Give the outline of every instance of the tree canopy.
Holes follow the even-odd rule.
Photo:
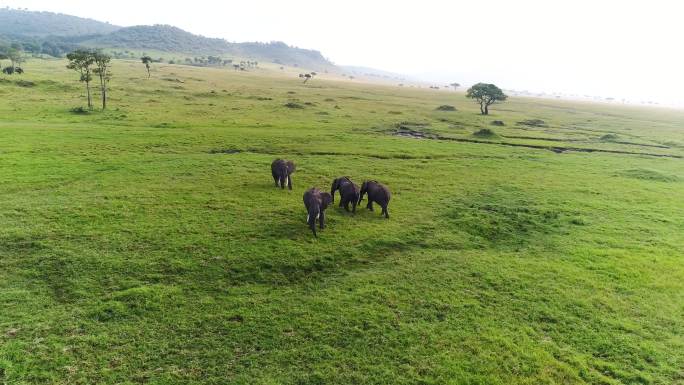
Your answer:
[[[66,55],[69,62],[66,67],[80,73],[80,81],[85,83],[86,87],[88,108],[92,110],[92,101],[90,89],[90,83],[92,80],[92,66],[95,62],[92,51],[83,49],[79,49]]]
[[[105,53],[101,50],[90,51],[95,67],[93,71],[99,78],[100,84],[102,107],[103,110],[106,109],[107,93],[108,89],[107,88],[108,83],[111,78],[111,56]]]
[[[473,99],[480,104],[480,110],[482,115],[488,115],[489,111],[488,107],[493,103],[505,101],[507,97],[500,88],[493,84],[482,83],[478,83],[467,89],[466,97]]]
[[[150,64],[152,63],[153,59],[149,56],[145,56],[141,57],[141,59],[142,62],[145,66],[147,70],[148,75],[148,79],[151,76],[150,71]]]

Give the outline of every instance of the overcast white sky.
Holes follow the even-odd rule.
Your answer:
[[[172,24],[194,33],[236,41],[265,41],[278,40],[304,48],[318,49],[335,63],[367,66],[441,81],[471,83],[479,81],[494,82],[502,87],[535,91],[555,91],[628,98],[638,101],[649,100],[684,105],[684,2],[676,0],[557,0],[419,1],[379,0],[311,1],[307,0],[165,1],[118,0],[109,2],[72,0],[0,0],[0,6],[58,12],[93,18],[124,26],[143,24]]]

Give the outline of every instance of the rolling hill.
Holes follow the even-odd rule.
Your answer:
[[[82,42],[85,45],[100,47],[141,50],[153,50],[166,52],[198,55],[226,55],[270,61],[290,65],[296,65],[309,68],[325,68],[334,66],[319,51],[303,49],[289,46],[282,42],[262,43],[258,42],[232,43],[223,39],[211,38],[193,34],[176,27],[168,25],[159,25],[147,26],[143,25],[123,28],[108,34],[95,36]]]
[[[220,55],[274,62],[282,64],[320,70],[335,67],[318,51],[293,47],[281,42],[255,42],[233,43],[223,39],[200,36],[170,25],[143,25],[127,27],[121,27],[98,21],[68,15],[45,12],[37,12],[5,8],[0,10],[0,45],[21,44],[26,52],[61,56],[77,47],[111,48],[136,51],[143,50],[158,51],[186,55]]]
[[[55,36],[78,36],[98,34],[105,34],[113,32],[121,28],[111,24],[90,19],[63,14],[47,12],[37,12],[4,8],[0,10],[0,35],[12,35],[38,37]]]

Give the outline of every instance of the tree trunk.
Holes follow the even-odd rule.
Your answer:
[[[90,89],[89,82],[86,82],[87,96],[87,100],[88,108],[92,110],[92,101]]]
[[[148,80],[151,76],[150,72],[150,68],[151,67],[147,66],[148,78]]]
[[[485,115],[484,104],[485,103],[481,103],[480,106],[480,110],[482,115]]]
[[[106,105],[107,93],[106,85],[103,85],[102,88],[102,109],[104,110],[106,109]]]
[[[487,115],[488,115],[488,106],[489,105],[485,104],[484,109],[484,113],[482,114]]]

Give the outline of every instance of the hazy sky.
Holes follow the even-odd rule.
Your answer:
[[[236,41],[263,41],[280,40],[292,45],[319,50],[335,63],[367,66],[442,81],[469,83],[480,81],[493,82],[503,87],[536,91],[556,91],[629,98],[636,101],[651,100],[684,105],[684,20],[684,2],[676,0],[558,0],[418,1],[380,0],[310,1],[306,0],[176,1],[163,2],[122,0],[108,2],[72,0],[0,0],[0,5],[66,13],[105,21],[124,26],[140,24],[173,24],[194,33]]]

